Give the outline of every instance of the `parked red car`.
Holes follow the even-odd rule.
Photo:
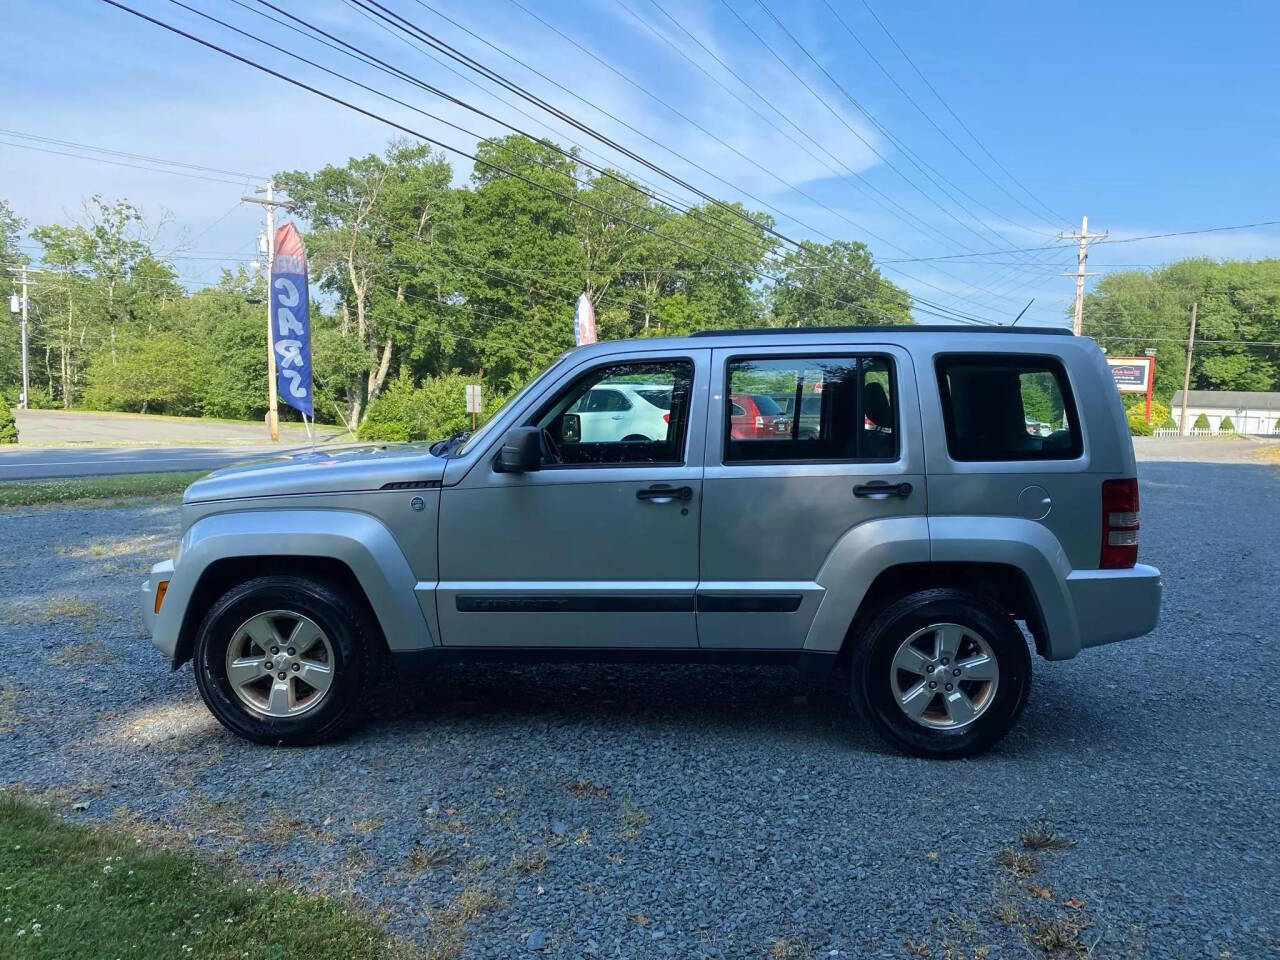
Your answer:
[[[731,402],[731,439],[738,440],[761,439],[775,437],[787,431],[789,424],[787,417],[772,397],[762,394],[732,394],[730,398]]]

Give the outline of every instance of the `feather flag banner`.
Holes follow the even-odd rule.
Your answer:
[[[574,317],[574,325],[575,343],[579,346],[597,342],[596,323],[594,309],[590,299],[584,290],[577,301]]]
[[[287,223],[276,230],[274,252],[270,281],[270,298],[273,342],[277,374],[277,388],[281,399],[301,412],[309,419],[313,418],[313,404],[307,263],[302,239],[293,223]]]

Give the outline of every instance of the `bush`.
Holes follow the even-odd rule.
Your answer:
[[[1231,418],[1228,416],[1221,421],[1219,428],[1219,433],[1231,433],[1235,432],[1235,427]]]
[[[416,386],[407,370],[402,370],[398,377],[387,384],[383,391],[369,406],[366,417],[358,432],[360,439],[390,441],[438,440],[456,432],[471,429],[471,415],[465,411],[465,386],[475,382],[476,378],[463,375],[457,372],[426,379],[421,386]],[[484,412],[477,416],[477,426],[486,422],[506,400],[506,395],[485,386]]]
[[[1280,418],[1278,418],[1273,426],[1273,432],[1280,433]]]
[[[7,398],[0,398],[0,444],[12,444],[18,442],[18,432],[15,420],[9,406]]]
[[[1202,412],[1196,419],[1193,424],[1193,428],[1199,430],[1210,430],[1210,425],[1207,416]]]
[[[1127,416],[1131,436],[1151,436],[1153,432],[1153,426],[1145,420],[1143,408],[1133,408],[1128,411]]]

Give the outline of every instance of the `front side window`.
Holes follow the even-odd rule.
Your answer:
[[[992,355],[941,356],[937,361],[937,372],[950,456],[957,461],[1002,461],[1076,459],[1082,454],[1082,442],[1069,384],[1061,363],[1052,357]]]
[[[683,460],[694,366],[690,360],[677,359],[616,364],[596,368],[574,382],[537,414],[532,423],[542,431],[544,462],[549,466],[565,465],[680,464]]]
[[[886,357],[765,357],[732,359],[727,366],[727,410],[725,462],[829,462],[896,459],[898,451],[896,405],[892,364]]]

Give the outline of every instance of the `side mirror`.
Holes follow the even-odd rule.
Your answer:
[[[522,473],[540,470],[542,462],[541,435],[538,427],[514,427],[505,435],[496,466],[500,472]]]
[[[561,420],[561,436],[564,443],[577,443],[581,441],[581,423],[580,416],[575,413],[565,413]]]

